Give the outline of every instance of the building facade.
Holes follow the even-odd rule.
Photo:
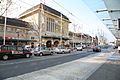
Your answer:
[[[68,18],[64,15],[58,11],[47,6],[41,3],[42,4],[39,4],[30,9],[29,9],[21,14],[19,17],[19,19],[21,19],[30,23],[31,23],[32,27],[30,32],[29,33],[31,39],[34,39],[38,41],[38,43],[40,43],[48,47],[51,47],[52,45],[56,46],[61,45],[63,45],[63,42],[65,45],[68,39],[69,41],[68,32],[68,26],[70,22]]]
[[[32,42],[33,41],[28,39],[29,35],[28,33],[30,30],[30,26],[28,22],[27,24],[27,22],[16,19],[10,18],[6,18],[6,31],[4,25],[5,21],[5,17],[1,16],[0,17],[0,45],[3,45],[4,37],[4,30],[5,32],[5,44],[8,45],[21,45],[22,46],[28,44]]]
[[[69,43],[71,46],[84,45],[90,46],[92,43],[92,37],[90,35],[81,33],[69,32],[69,38],[70,36],[71,40],[69,40]]]

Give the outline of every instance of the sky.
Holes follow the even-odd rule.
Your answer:
[[[26,10],[44,1],[45,1],[45,4],[59,11],[68,17],[72,23],[70,23],[69,28],[70,31],[86,33],[86,34],[90,34],[91,36],[95,36],[99,34],[100,34],[105,37],[107,38],[108,42],[110,42],[114,40],[115,40],[115,38],[112,34],[103,23],[103,22],[100,21],[100,17],[96,17],[99,15],[102,17],[107,16],[103,15],[105,16],[98,14],[96,16],[95,12],[96,8],[102,8],[105,6],[103,4],[102,7],[101,7],[101,3],[103,2],[99,2],[102,0],[13,0],[13,2],[11,6],[8,11],[8,17],[12,17],[17,18],[19,15],[20,14]],[[75,25],[75,27],[72,26]],[[91,5],[94,4],[96,5]]]

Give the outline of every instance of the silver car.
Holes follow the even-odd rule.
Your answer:
[[[52,56],[53,52],[50,48],[42,47],[39,47],[35,48],[34,52],[33,52],[35,56],[40,56],[50,54],[51,54]]]

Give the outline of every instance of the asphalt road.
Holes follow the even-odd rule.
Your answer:
[[[83,57],[87,56],[91,54],[94,54],[94,52],[83,52],[85,51],[81,52],[80,51],[78,52],[74,52],[67,54],[57,54],[45,56],[39,57],[32,57],[28,59],[28,58],[12,59],[13,60],[4,61],[0,61],[0,80],[6,79],[7,78],[16,76],[31,72],[43,69],[57,65],[72,61]]]

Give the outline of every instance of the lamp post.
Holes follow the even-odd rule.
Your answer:
[[[60,34],[60,46],[62,46],[62,12],[61,14],[61,22],[60,27],[61,25]]]
[[[4,46],[5,44],[5,40],[6,32],[6,28],[7,16],[7,7],[8,1],[5,6],[6,6],[5,17],[4,28],[4,32],[3,39],[4,37],[3,44]]]
[[[17,31],[16,34],[17,32],[17,37],[18,41],[17,39],[17,45],[19,45],[19,35],[20,37],[19,33],[21,32]]]
[[[82,46],[82,37],[83,29],[83,25],[80,27],[79,25],[80,30],[81,28],[81,33],[80,38],[81,44]]]
[[[42,29],[44,26],[44,4],[41,4],[39,8],[39,13],[38,17],[39,15],[38,24],[38,29],[39,39],[40,47],[43,45],[41,45],[42,43]],[[40,48],[40,49],[41,49],[42,48]]]
[[[73,47],[75,47],[76,46],[75,41],[76,33],[76,29],[77,23],[76,25],[74,24],[73,23],[74,28],[73,39]]]

